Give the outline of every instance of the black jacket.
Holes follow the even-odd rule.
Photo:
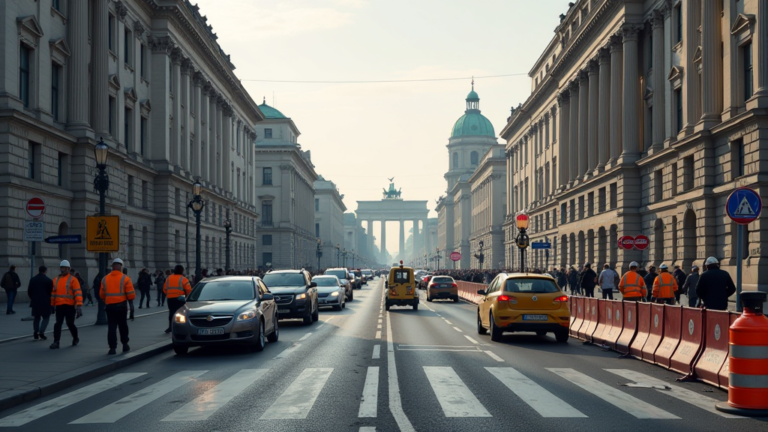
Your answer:
[[[568,282],[572,289],[578,286],[579,282],[579,274],[575,271],[571,271],[568,276]]]
[[[7,291],[17,290],[21,285],[21,283],[18,274],[14,271],[9,271],[5,273],[0,281],[0,285]]]
[[[148,273],[144,272],[140,272],[138,277],[137,286],[140,291],[146,291],[150,290],[152,284],[150,275]]]
[[[710,269],[701,274],[696,287],[696,293],[702,301],[707,309],[716,310],[728,310],[728,298],[736,292],[736,287],[729,273],[719,268],[714,269]]]
[[[596,285],[595,281],[597,277],[595,271],[590,268],[586,270],[581,273],[580,286],[586,289],[593,289]]]
[[[658,273],[652,272],[653,273],[649,273],[644,276],[644,281],[646,285],[647,291],[647,298],[649,301],[652,297],[653,286],[656,278],[658,275]]]
[[[51,303],[51,295],[53,288],[53,281],[49,277],[42,273],[38,273],[37,275],[30,279],[28,286],[28,295],[30,298],[30,306],[32,309],[32,315],[41,316],[46,316],[50,315]]]
[[[673,273],[673,275],[677,283],[679,288],[680,288],[684,285],[685,282],[687,277],[685,273],[680,269],[676,269]],[[678,295],[682,293],[680,289],[679,290],[678,291]]]

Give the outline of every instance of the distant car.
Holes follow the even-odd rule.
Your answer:
[[[374,275],[373,271],[369,269],[364,269],[362,270],[361,271],[362,275],[365,276],[366,280],[369,281],[373,280],[375,276]]]
[[[419,289],[426,289],[428,285],[430,280],[433,276],[428,274],[420,278],[419,277],[418,283]]]
[[[196,285],[188,297],[184,298],[184,304],[174,315],[172,327],[172,344],[176,355],[185,355],[190,347],[230,344],[239,344],[248,346],[255,351],[263,350],[267,341],[277,343],[279,335],[277,308],[273,295],[260,278],[247,276],[223,276],[207,278]]]
[[[348,280],[348,271],[343,268],[332,268],[325,270],[324,275],[336,276],[341,282],[345,287],[346,297],[346,301],[350,302],[354,300],[354,296],[353,287],[352,283]]]
[[[367,279],[362,273],[360,270],[354,270],[353,272],[358,280],[360,280],[360,284],[363,285],[367,285]]]
[[[362,288],[362,284],[360,280],[356,277],[352,271],[347,269],[348,279],[352,285],[353,289],[360,289]]]
[[[322,307],[325,306],[332,306],[335,310],[339,311],[346,307],[346,287],[348,283],[343,284],[336,276],[328,275],[322,275],[313,277],[312,281],[317,284],[318,296],[318,305]]]
[[[311,280],[309,273],[304,270],[279,270],[269,272],[263,277],[263,281],[274,295],[278,310],[279,319],[290,319],[295,318],[302,319],[305,325],[309,325],[319,319],[319,312],[316,285]]]
[[[459,302],[458,285],[451,276],[441,276],[437,275],[432,277],[428,283],[427,294],[427,301],[429,302],[440,299],[447,299],[452,300],[457,303]]]

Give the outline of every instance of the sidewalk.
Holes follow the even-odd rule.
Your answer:
[[[33,340],[32,335],[32,322],[20,320],[29,314],[28,304],[17,304],[15,315],[0,315],[0,403],[0,410],[55,392],[85,380],[119,369],[170,349],[171,337],[163,332],[167,326],[167,307],[153,307],[149,309],[136,309],[136,321],[129,321],[131,351],[125,354],[121,353],[122,346],[118,343],[118,355],[108,356],[107,329],[106,325],[95,326],[96,306],[83,307],[83,316],[75,322],[78,327],[80,342],[76,347],[71,346],[72,337],[64,324],[62,333],[60,350],[50,350],[49,346],[53,341],[53,316],[46,332],[47,340]]]

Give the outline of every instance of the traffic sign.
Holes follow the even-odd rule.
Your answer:
[[[728,198],[726,206],[727,215],[736,223],[742,225],[747,225],[759,217],[762,207],[762,202],[759,194],[750,188],[742,187],[733,191]]]
[[[461,254],[458,252],[451,252],[450,257],[451,260],[453,261],[457,261],[461,260]]]
[[[551,249],[552,245],[550,242],[533,242],[535,243],[531,243],[532,250],[533,249]]]
[[[37,197],[32,197],[34,198],[29,199],[25,207],[27,212],[32,218],[37,219],[41,217],[45,212],[45,203],[41,198]]]
[[[38,242],[43,241],[44,237],[44,222],[35,220],[33,221],[25,221],[24,226],[23,241]]]
[[[73,243],[81,243],[82,241],[81,235],[66,235],[62,236],[52,236],[45,238],[44,242],[48,243],[59,244],[66,243],[68,244]]]
[[[649,239],[647,236],[643,235],[639,235],[634,238],[634,247],[639,250],[644,250],[648,248],[649,244]]]
[[[120,247],[119,236],[119,216],[87,216],[86,243],[86,247],[89,252],[118,252]]]
[[[628,250],[633,248],[635,240],[634,237],[630,236],[622,236],[618,241],[619,247]]]

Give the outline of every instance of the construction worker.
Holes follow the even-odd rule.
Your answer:
[[[53,289],[51,295],[51,306],[55,310],[56,320],[54,327],[54,342],[50,345],[50,349],[59,349],[62,325],[66,321],[67,326],[73,338],[72,346],[76,346],[79,342],[78,331],[75,325],[75,319],[82,316],[82,305],[83,301],[81,288],[77,279],[70,273],[71,267],[69,261],[63,260],[60,264],[60,275],[53,280]]]
[[[176,312],[183,304],[177,298],[181,296],[188,296],[191,291],[191,285],[188,279],[183,275],[184,271],[184,267],[180,265],[176,265],[174,269],[173,274],[167,277],[163,289],[163,291],[167,298],[169,313],[169,325],[165,332],[170,334],[173,317]]]
[[[117,331],[119,328],[120,336],[120,340],[123,346],[123,353],[127,352],[131,349],[128,344],[129,338],[129,330],[127,322],[127,315],[130,307],[130,319],[134,320],[134,306],[135,292],[134,287],[130,278],[122,272],[123,262],[120,258],[115,258],[112,263],[112,271],[101,280],[99,296],[105,303],[105,309],[108,321],[108,342],[109,348],[108,355],[112,355],[116,354],[117,341]]]
[[[665,303],[671,305],[675,305],[675,293],[678,289],[677,283],[673,275],[669,273],[667,264],[663,263],[659,267],[660,272],[656,278],[653,285],[653,296],[657,303]]]
[[[647,290],[646,285],[642,277],[637,273],[638,263],[634,261],[630,263],[630,269],[622,277],[619,284],[619,289],[623,296],[623,299],[629,301],[644,301],[647,295]]]

